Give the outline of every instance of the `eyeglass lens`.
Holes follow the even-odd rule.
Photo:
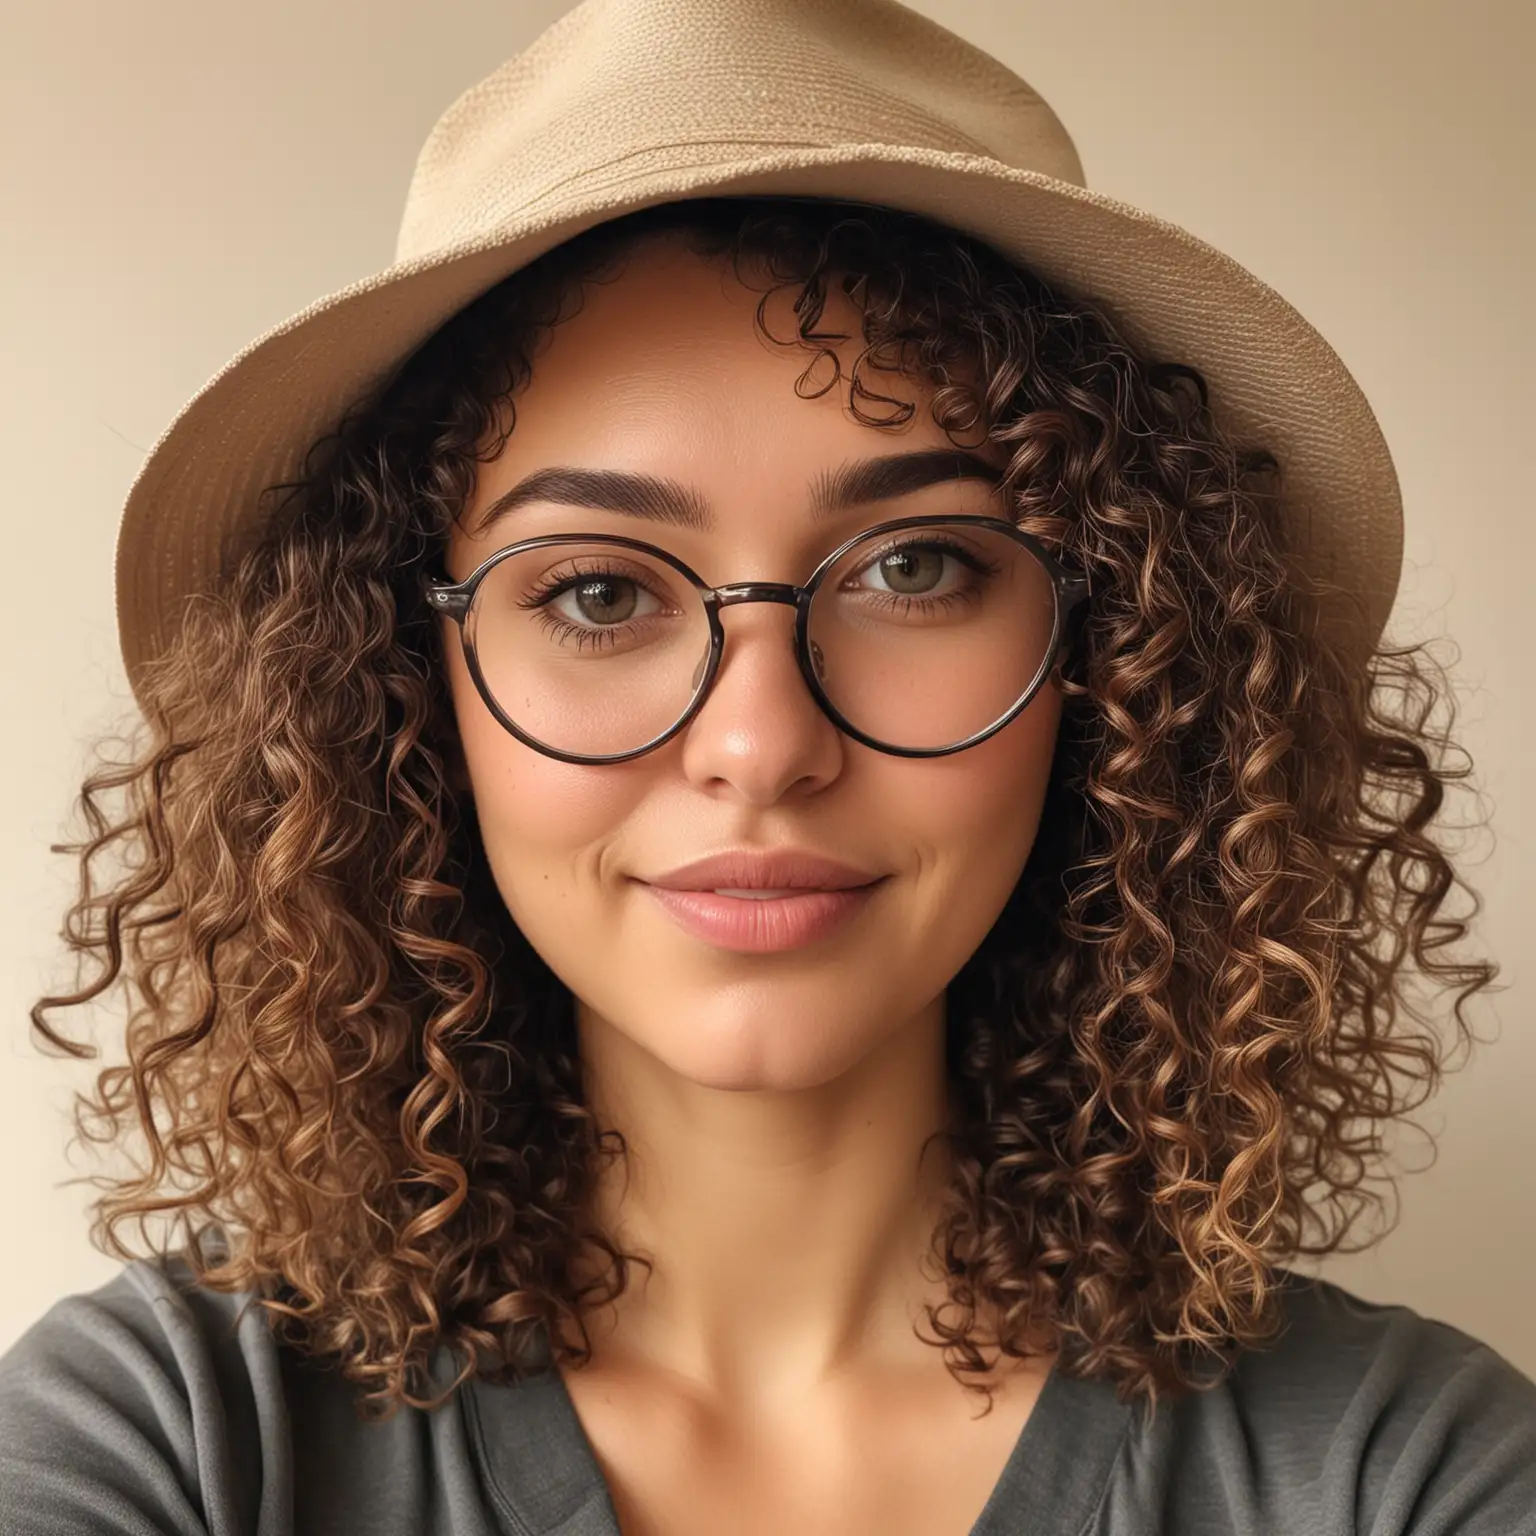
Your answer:
[[[865,735],[896,748],[927,749],[955,746],[1002,718],[1037,681],[1055,628],[1055,591],[1049,574],[1025,546],[995,529],[936,524],[874,534],[847,550],[824,576],[808,610],[808,640],[813,669],[832,706]],[[704,600],[680,570],[640,551],[578,540],[520,551],[488,570],[477,591],[467,623],[486,684],[503,712],[533,739],[565,754],[603,756],[630,752],[663,734],[685,714],[702,682],[710,651],[711,629]]]

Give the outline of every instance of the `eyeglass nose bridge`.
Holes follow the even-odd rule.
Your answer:
[[[721,608],[745,602],[776,602],[798,608],[804,594],[804,589],[790,584],[766,582],[743,582],[730,584],[712,589],[712,595],[717,606]]]
[[[729,606],[752,602],[768,602],[786,605],[796,610],[797,638],[792,642],[798,655],[800,648],[799,633],[806,621],[805,605],[810,598],[810,589],[785,583],[748,581],[728,584],[712,589],[704,589],[702,594],[711,612],[711,626],[714,636],[710,654],[701,660],[693,679],[693,686],[696,691],[708,667],[718,664],[719,649],[723,642],[723,632],[718,622],[718,611]],[[818,674],[823,668],[819,647],[810,641],[810,664]],[[807,664],[802,655],[799,662],[803,674]],[[826,705],[818,697],[818,702],[825,711]],[[700,696],[695,707],[704,701]]]

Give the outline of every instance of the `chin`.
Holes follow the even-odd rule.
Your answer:
[[[790,1092],[817,1089],[845,1074],[879,1046],[895,1017],[888,1009],[872,1014],[869,993],[843,997],[823,980],[809,988],[708,986],[645,991],[646,1004],[640,1016],[627,1009],[608,1025],[677,1076],[700,1086],[735,1092]]]

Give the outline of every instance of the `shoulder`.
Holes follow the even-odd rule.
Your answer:
[[[1303,1398],[1308,1415],[1320,1422],[1417,1425],[1419,1451],[1433,1427],[1449,1438],[1453,1433],[1478,1434],[1505,1423],[1527,1442],[1536,1432],[1536,1384],[1488,1344],[1457,1327],[1422,1314],[1403,1304],[1371,1302],[1336,1284],[1287,1271],[1282,1273],[1283,1330],[1269,1346],[1245,1352],[1235,1374],[1235,1389],[1247,1399],[1289,1412],[1294,1401]]]
[[[1333,1283],[1281,1271],[1282,1331],[1272,1342],[1243,1352],[1219,1388],[1191,1393],[1176,1402],[1164,1462],[1185,1484],[1165,1497],[1179,1503],[1225,1504],[1266,1531],[1453,1532],[1467,1536],[1536,1536],[1536,1384],[1489,1345],[1464,1331],[1399,1304],[1372,1303]]]
[[[276,1345],[263,1314],[250,1295],[227,1295],[200,1288],[183,1258],[132,1262],[103,1287],[59,1300],[0,1356],[0,1529],[11,1532],[140,1530],[196,1533],[221,1524],[230,1529],[255,1529],[262,1489],[278,1469],[261,1463],[276,1452],[271,1404],[282,1397]]]

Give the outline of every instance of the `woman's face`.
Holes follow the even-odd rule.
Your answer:
[[[685,730],[651,753],[616,765],[569,765],[524,746],[491,716],[468,674],[456,636],[445,634],[450,684],[480,831],[498,887],[515,922],[575,996],[584,1028],[610,1027],[678,1076],[710,1087],[790,1090],[821,1085],[848,1071],[941,1004],[944,988],[985,936],[1015,883],[1035,835],[1058,727],[1059,693],[1048,683],[1013,722],[976,747],[941,758],[901,758],[864,747],[841,733],[818,708],[796,666],[791,607],[750,602],[721,610],[726,652],[711,695]],[[485,467],[445,561],[455,581],[505,545],[540,534],[594,532],[643,538],[675,554],[713,585],[750,580],[803,584],[822,557],[859,530],[888,519],[929,514],[1006,515],[999,490],[982,478],[947,481],[817,518],[812,511],[816,485],[856,460],[955,446],[932,420],[922,387],[900,376],[875,376],[873,386],[919,407],[900,430],[869,428],[848,412],[846,382],[812,400],[793,388],[811,353],[766,342],[752,323],[760,293],[670,241],[635,247],[617,281],[588,287],[583,309],[554,330],[516,404],[516,424],[500,457]],[[647,883],[711,854],[795,850],[840,862],[879,882],[851,898],[833,928],[768,948],[698,930]],[[597,508],[532,500],[478,528],[483,510],[531,473],[555,465],[652,475],[687,489],[708,514],[708,526],[685,526]],[[852,303],[834,290],[821,328],[860,333]],[[793,335],[788,295],[777,294],[767,312],[775,336]],[[857,352],[850,342],[841,351],[845,373]]]

